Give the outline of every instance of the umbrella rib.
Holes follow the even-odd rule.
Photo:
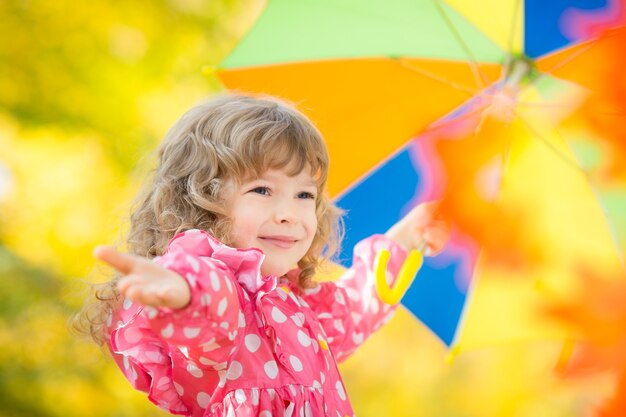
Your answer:
[[[523,117],[520,113],[516,111],[516,115],[519,120],[524,124],[531,134],[535,136],[551,151],[565,163],[574,169],[580,172],[586,177],[588,177],[588,173],[583,169],[574,161],[573,161],[567,157],[561,152],[559,150],[534,128],[534,126]]]
[[[611,237],[612,243],[616,251],[620,265],[624,273],[626,274],[626,265],[621,249],[618,236],[615,230],[616,229],[604,204],[603,203],[597,188],[595,186],[591,176],[581,169],[585,177],[590,188],[594,194],[599,205],[604,215],[605,220],[606,220]],[[563,136],[560,131],[556,126],[555,131],[567,146],[569,146],[567,141]]]
[[[426,77],[444,84],[449,86],[453,88],[466,93],[470,96],[475,95],[478,91],[469,88],[461,85],[434,73],[423,69],[409,62],[404,58],[389,58],[394,59],[399,62],[401,66],[409,70],[417,73]]]
[[[478,85],[478,89],[483,89],[486,84],[491,84],[491,80],[482,72],[477,62],[477,60],[468,46],[458,32],[456,28],[441,5],[441,0],[433,0],[434,3],[439,13],[443,19],[457,41],[471,60],[468,62],[477,85]]]
[[[508,74],[510,69],[511,61],[511,57],[513,50],[513,43],[516,31],[517,30],[518,14],[521,8],[521,0],[516,0],[515,3],[513,15],[512,20],[511,29],[509,33],[509,37],[507,43],[508,53],[506,57],[503,74]]]
[[[568,165],[581,173],[586,180],[588,184],[595,196],[602,210],[610,232],[612,243],[616,251],[620,265],[624,273],[626,273],[626,264],[624,260],[618,238],[615,232],[615,228],[610,219],[609,215],[601,201],[599,194],[593,183],[591,176],[575,162],[566,157],[559,151],[544,137],[523,117],[517,112],[517,116],[527,128],[534,135],[553,152]],[[567,144],[567,142],[561,134],[557,127],[554,127],[555,131],[565,144]]]
[[[590,43],[584,48],[582,48],[577,51],[561,61],[555,65],[547,71],[540,72],[537,77],[530,81],[528,87],[536,85],[543,79],[544,79],[546,75],[550,75],[554,72],[582,54],[586,52],[593,47],[596,43]]]
[[[598,202],[606,220],[611,238],[611,240],[617,254],[619,262],[623,272],[626,274],[626,265],[621,249],[615,226],[612,221],[606,208],[601,199],[598,191],[594,185],[590,178],[588,178],[588,183]]]

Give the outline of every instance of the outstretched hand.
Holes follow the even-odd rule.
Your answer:
[[[125,297],[135,302],[154,307],[167,307],[175,309],[179,309],[188,305],[191,298],[190,289],[185,279],[178,274],[147,259],[139,256],[122,253],[109,246],[99,246],[94,249],[94,257],[108,264],[117,270],[122,276],[117,285],[118,291]]]
[[[441,216],[438,210],[439,206],[438,202],[434,201],[420,204],[415,207],[387,231],[385,235],[398,243],[408,250],[419,249],[426,255],[432,256],[442,251],[450,236],[450,225]]]

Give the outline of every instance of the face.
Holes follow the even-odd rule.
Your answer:
[[[309,250],[317,229],[316,204],[317,186],[307,167],[295,176],[289,176],[286,170],[269,169],[258,178],[245,181],[241,186],[234,186],[227,193],[232,223],[230,236],[232,245],[238,248],[260,248],[266,255],[260,271],[265,275],[282,276],[295,266]]]

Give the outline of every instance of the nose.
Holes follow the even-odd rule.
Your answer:
[[[297,209],[294,204],[290,201],[282,201],[276,206],[274,213],[274,219],[276,223],[287,224],[294,224],[298,221]]]

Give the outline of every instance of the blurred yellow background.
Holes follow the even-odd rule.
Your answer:
[[[147,2],[95,0],[87,3],[16,0],[0,3],[0,216],[0,417],[53,416],[166,416],[126,382],[111,360],[93,344],[70,335],[66,321],[80,306],[86,291],[85,281],[99,280],[90,251],[98,243],[120,243],[130,203],[150,165],[152,151],[171,124],[190,106],[222,88],[209,72],[237,42],[262,8],[260,0],[174,0]],[[608,376],[586,381],[562,381],[553,371],[561,347],[559,341],[505,346],[464,353],[449,364],[443,345],[404,310],[399,312],[391,322],[341,367],[358,416],[540,417],[583,416],[610,391]]]

